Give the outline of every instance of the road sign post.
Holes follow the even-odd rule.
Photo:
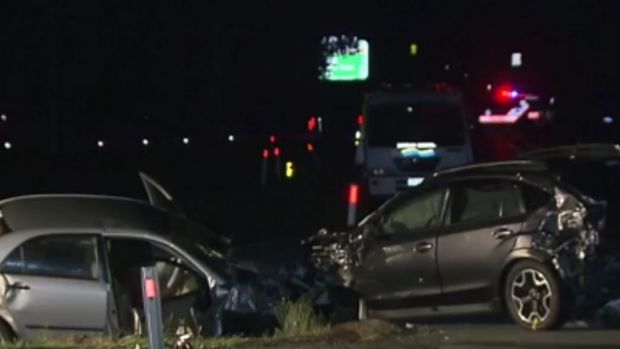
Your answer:
[[[143,303],[149,340],[149,349],[164,349],[163,327],[161,303],[158,279],[156,271],[154,267],[143,267],[141,270],[141,280],[143,295]]]

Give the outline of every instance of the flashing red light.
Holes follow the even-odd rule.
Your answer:
[[[280,155],[280,149],[281,148],[278,147],[274,148],[273,153],[273,154],[275,157],[279,157]]]
[[[500,87],[497,91],[495,97],[499,102],[501,102],[505,103],[510,102],[519,97],[520,95],[518,91],[512,88],[504,86],[505,87]]]
[[[357,120],[358,125],[361,126],[364,124],[364,116],[362,115],[358,115]]]
[[[357,205],[359,197],[359,186],[356,184],[350,184],[349,188],[348,203],[351,205]]]
[[[144,286],[145,296],[150,299],[153,299],[157,297],[157,286],[155,280],[151,278],[146,278],[144,281]]]
[[[307,143],[307,150],[308,152],[312,152],[314,151],[314,147],[312,143]]]
[[[262,157],[265,159],[268,159],[269,157],[269,153],[268,149],[264,149],[262,153]]]
[[[269,138],[270,143],[272,143],[272,144],[276,142],[276,137],[273,135],[272,134]]]
[[[317,119],[315,116],[311,116],[313,117],[310,117],[307,123],[307,130],[311,132],[315,130],[317,126]]]

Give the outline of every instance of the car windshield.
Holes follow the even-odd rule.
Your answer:
[[[369,104],[367,108],[367,134],[369,146],[377,146],[394,147],[399,142],[409,142],[416,141],[433,142],[439,145],[446,145],[450,146],[461,145],[465,144],[464,116],[458,103],[437,102],[393,103],[383,103]]]

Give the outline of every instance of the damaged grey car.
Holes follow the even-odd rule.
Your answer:
[[[473,165],[436,173],[415,189],[397,195],[359,223],[353,231],[339,233],[323,230],[306,241],[312,248],[312,260],[317,267],[334,276],[336,281],[355,290],[360,296],[359,318],[402,319],[442,315],[458,315],[506,311],[519,326],[541,330],[558,328],[569,319],[591,260],[595,259],[599,235],[605,224],[605,203],[596,201],[549,175],[544,164],[530,161],[505,162]]]
[[[153,265],[157,271],[161,290],[163,318],[166,326],[185,326],[202,335],[220,335],[228,333],[262,332],[275,321],[269,312],[273,306],[258,285],[255,274],[230,263],[224,255],[228,242],[186,219],[174,209],[172,197],[154,181],[142,174],[151,203],[127,198],[89,195],[38,195],[12,198],[0,202],[0,340],[27,339],[39,336],[89,335],[98,334],[116,335],[140,332],[144,322],[139,268]]]

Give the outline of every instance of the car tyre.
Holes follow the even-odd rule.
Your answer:
[[[566,322],[570,307],[568,294],[561,283],[559,278],[550,267],[537,261],[527,260],[516,263],[510,270],[506,278],[504,288],[504,298],[506,307],[512,319],[521,327],[533,330],[549,330],[559,328]]]

